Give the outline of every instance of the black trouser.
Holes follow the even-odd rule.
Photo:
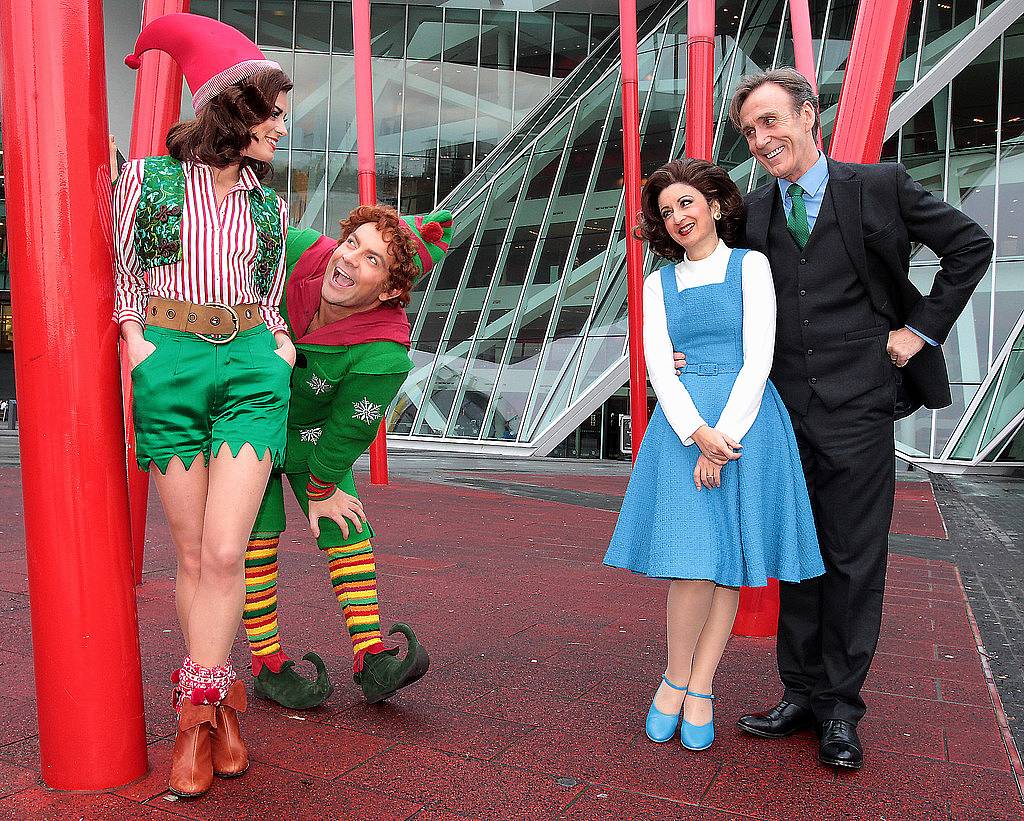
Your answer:
[[[880,629],[888,544],[895,485],[894,422],[893,416],[894,386],[888,384],[852,400],[830,413],[816,396],[811,399],[806,415],[791,413],[807,483],[826,571],[824,576],[797,583],[781,583],[778,663],[787,701],[810,708],[819,722],[838,718],[856,723],[866,711],[860,693],[875,651]]]

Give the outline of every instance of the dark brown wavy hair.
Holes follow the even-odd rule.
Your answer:
[[[648,242],[652,250],[660,256],[671,261],[678,261],[684,258],[684,250],[666,231],[658,202],[659,194],[674,183],[683,183],[697,189],[709,202],[716,201],[721,209],[721,219],[716,222],[717,234],[728,246],[734,246],[739,237],[745,215],[745,207],[739,189],[723,169],[708,161],[696,159],[672,160],[654,172],[646,181],[641,192],[641,211],[638,225],[635,231],[637,237]]]
[[[269,163],[242,156],[242,152],[253,141],[251,129],[269,119],[274,111],[279,93],[289,91],[294,87],[288,76],[278,69],[269,69],[238,82],[214,97],[200,110],[195,119],[177,124],[169,130],[166,143],[170,155],[180,161],[196,162],[219,168],[238,163],[242,168],[251,167],[261,181],[273,170]]]
[[[401,219],[393,208],[382,205],[359,206],[352,210],[347,217],[340,222],[341,233],[339,243],[343,242],[360,226],[366,223],[373,223],[381,234],[393,259],[385,284],[385,291],[400,290],[400,294],[382,304],[406,306],[410,300],[410,292],[420,272],[415,262],[417,255],[412,239],[404,226],[400,225]]]

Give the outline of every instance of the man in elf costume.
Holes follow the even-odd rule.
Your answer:
[[[292,377],[284,472],[272,475],[246,552],[246,600],[243,619],[252,655],[255,694],[292,709],[309,709],[324,702],[332,690],[323,661],[313,652],[302,657],[318,669],[316,682],[301,676],[282,648],[277,619],[277,556],[280,533],[285,529],[283,479],[287,479],[308,519],[319,548],[326,553],[332,585],[343,613],[354,651],[354,678],[370,704],[381,701],[423,676],[430,658],[409,626],[397,622],[389,632],[405,634],[409,646],[404,658],[383,643],[380,628],[372,529],[366,520],[353,482],[352,465],[374,440],[381,418],[413,366],[409,357],[410,327],[404,308],[414,281],[440,260],[451,242],[452,215],[444,210],[425,216],[401,217],[385,206],[359,206],[341,222],[341,240],[335,241],[311,229],[290,230],[286,242],[287,282],[282,312],[299,353]]]

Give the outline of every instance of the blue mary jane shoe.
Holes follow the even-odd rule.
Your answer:
[[[682,718],[680,729],[680,739],[683,746],[691,751],[700,751],[709,748],[714,740],[714,717],[712,704],[712,719],[704,725],[695,725]],[[713,701],[715,697],[710,694],[703,694],[690,691],[688,695]]]
[[[662,743],[669,741],[675,733],[680,717],[680,713],[666,714],[657,709],[653,700],[646,719],[646,734],[653,742]],[[685,693],[688,688],[675,685],[663,674],[662,679],[670,688]]]

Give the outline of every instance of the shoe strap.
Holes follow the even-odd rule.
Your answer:
[[[662,680],[671,688],[677,691],[683,692],[687,692],[687,687],[685,686],[680,687],[676,685],[669,680],[666,675],[662,674]]]
[[[689,691],[688,695],[695,697],[704,699],[713,700],[716,698],[713,694],[706,694],[698,693],[694,691]]]

